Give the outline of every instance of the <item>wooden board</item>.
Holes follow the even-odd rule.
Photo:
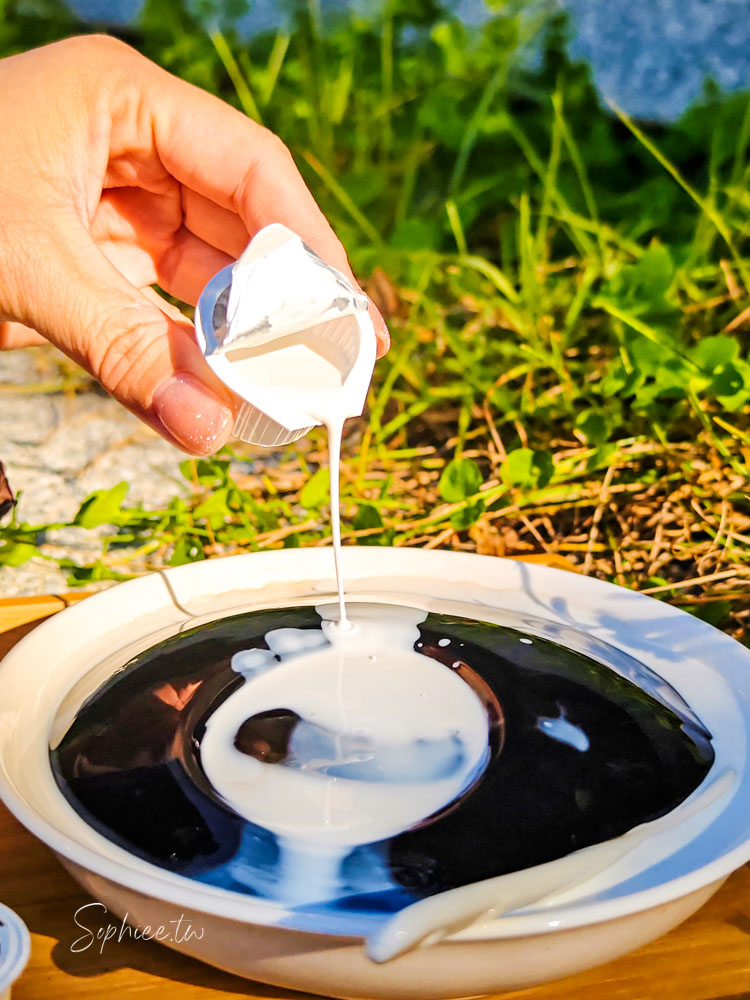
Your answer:
[[[0,634],[12,633],[4,640],[3,655],[17,639],[12,636],[13,630],[28,623],[36,622],[55,613],[89,596],[86,592],[56,596],[50,595],[35,597],[0,599]]]
[[[303,994],[242,980],[175,953],[158,944],[124,940],[76,952],[70,948],[82,934],[73,917],[79,907],[92,901],[59,866],[50,852],[32,836],[0,804],[0,899],[19,913],[32,932],[32,956],[28,967],[14,989],[13,1000],[52,1000],[74,998],[97,1000],[125,997],[140,1000],[215,1000],[220,996],[266,1000],[303,1000]],[[504,1000],[737,1000],[750,1000],[750,867],[736,872],[700,912],[667,936],[618,961],[550,985],[504,994]],[[38,620],[65,606],[69,598],[35,598],[0,602],[0,656],[9,650]],[[117,920],[106,916],[100,926]],[[87,919],[88,927],[98,926]]]

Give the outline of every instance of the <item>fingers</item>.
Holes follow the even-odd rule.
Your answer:
[[[230,435],[233,423],[232,399],[220,381],[213,376],[193,338],[191,325],[173,312],[169,314],[127,282],[90,240],[87,246],[81,238],[74,255],[63,248],[45,261],[47,294],[35,303],[37,325],[55,344],[95,376],[109,393],[171,442],[193,454],[209,454],[221,447]]]
[[[281,222],[304,239],[321,258],[341,271],[358,288],[362,290],[350,267],[345,250],[315,202],[298,171],[289,151],[274,136],[272,141],[265,140],[265,155],[255,160],[235,192],[237,211],[251,233],[272,222]],[[390,335],[384,319],[374,304],[370,302],[369,311],[378,344],[378,356],[385,354],[390,344]]]
[[[388,352],[391,342],[390,332],[382,315],[370,299],[369,314],[374,328],[377,341],[377,358],[380,359]]]
[[[219,270],[233,263],[233,258],[209,245],[183,227],[175,236],[172,246],[156,261],[157,282],[167,292],[185,302],[195,304],[200,294],[207,283]]]
[[[240,256],[249,241],[250,236],[244,223],[235,212],[218,206],[209,199],[188,188],[183,188],[183,203],[184,225],[199,238],[236,259]]]
[[[236,212],[250,235],[269,223],[281,222],[300,235],[321,257],[357,284],[343,247],[320,210],[300,174],[289,151],[277,137],[223,102],[157,69],[143,84],[152,116],[155,146],[160,160],[175,178],[188,188],[226,210]],[[386,353],[389,341],[387,325],[373,305],[371,311],[380,353]]]
[[[131,188],[123,188],[104,192],[91,226],[92,235],[104,254],[138,288],[157,283],[170,294],[194,305],[206,284],[219,270],[232,262],[234,258],[180,224],[180,215],[160,217],[159,197]],[[244,229],[239,219],[234,216],[237,225]]]
[[[172,303],[166,299],[155,289],[151,287],[146,287],[141,290],[141,295],[156,306],[163,313],[186,330],[191,336],[193,328],[184,314]]]
[[[94,375],[108,392],[169,440],[195,455],[212,453],[230,437],[236,400],[210,370],[195,342],[190,324],[138,289],[154,280],[180,298],[193,302],[209,278],[241,250],[246,236],[272,222],[281,222],[300,234],[324,259],[354,280],[343,248],[323,216],[282,142],[227,105],[169,75],[125,47],[99,41],[94,59],[93,41],[48,48],[39,68],[13,63],[11,83],[20,96],[27,93],[24,77],[38,81],[27,111],[8,101],[6,133],[15,137],[14,156],[0,160],[4,194],[1,255],[0,314],[39,332]],[[41,341],[32,333],[7,323],[0,331],[2,346]],[[118,187],[105,193],[101,210],[103,232],[90,233],[109,168]],[[383,320],[373,306],[372,314],[382,354],[387,336]],[[87,71],[66,76],[69,66],[80,62]],[[48,120],[40,117],[38,105],[49,108]],[[155,213],[154,198],[164,206]]]
[[[34,330],[19,323],[11,322],[0,323],[0,350],[12,349],[33,346],[41,346],[49,343],[46,339]]]

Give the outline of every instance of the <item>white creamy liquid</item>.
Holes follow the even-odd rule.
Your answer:
[[[325,343],[305,343],[303,334],[286,338],[286,346],[260,351],[256,349],[233,351],[233,366],[240,375],[264,387],[272,387],[275,395],[287,405],[308,414],[317,422],[325,426],[327,431],[330,475],[331,527],[340,612],[339,621],[341,629],[348,628],[341,563],[340,490],[340,453],[344,422],[349,415],[346,411],[347,399],[341,394],[342,372],[323,352]]]
[[[327,418],[319,413],[320,409],[337,409],[337,394],[342,385],[342,374],[340,368],[313,346],[299,337],[286,337],[283,346],[268,347],[264,349],[252,348],[236,348],[228,353],[235,371],[254,384],[270,389],[291,408],[309,413],[324,424]]]
[[[727,797],[734,793],[737,775],[733,768],[726,768],[711,781],[702,785],[680,806],[663,816],[635,827],[618,837],[585,848],[550,862],[460,887],[420,900],[396,913],[367,940],[368,955],[375,961],[385,962],[421,944],[428,944],[470,926],[483,917],[491,921],[504,914],[530,906],[547,907],[566,905],[632,877],[677,853],[715,820]]]
[[[488,758],[488,716],[473,690],[447,667],[414,651],[425,611],[381,605],[357,604],[353,622],[347,619],[341,561],[340,498],[340,448],[348,400],[342,389],[342,372],[327,355],[334,348],[305,332],[270,350],[234,350],[233,365],[246,379],[271,388],[282,403],[305,413],[327,428],[330,472],[331,526],[339,605],[317,609],[324,619],[322,634],[316,630],[286,629],[271,631],[265,638],[270,650],[248,650],[234,655],[231,667],[246,676],[245,684],[220,705],[208,722],[201,746],[201,764],[211,784],[237,814],[275,834],[281,854],[274,884],[262,889],[296,904],[336,897],[342,862],[354,847],[383,840],[411,827],[453,802],[483,770]],[[299,715],[290,738],[289,759],[275,765],[255,758],[234,746],[239,730],[248,719],[281,708]],[[235,874],[256,877],[239,858]]]
[[[382,840],[411,827],[453,802],[483,770],[488,758],[488,719],[485,709],[471,688],[447,667],[413,650],[425,611],[359,602],[348,630],[339,628],[335,605],[317,608],[324,620],[322,633],[307,629],[280,629],[266,635],[269,650],[244,651],[233,656],[232,667],[246,677],[246,684],[221,704],[209,721],[201,745],[201,763],[210,783],[236,813],[276,834],[282,855],[275,895],[298,903],[329,898],[335,893],[341,863],[353,847]],[[246,719],[282,707],[298,714],[301,720],[290,741],[291,766],[263,763],[235,748],[235,736]]]

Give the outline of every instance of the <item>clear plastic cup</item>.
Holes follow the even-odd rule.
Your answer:
[[[203,289],[194,315],[197,342],[212,370],[241,401],[233,432],[241,440],[264,447],[283,447],[304,435],[321,420],[307,411],[306,400],[310,391],[336,393],[343,416],[361,415],[372,375],[376,352],[376,339],[365,294],[354,288],[344,276],[327,265],[293,232],[276,222],[257,232],[238,262],[219,271]],[[321,382],[324,373],[333,380],[331,384]]]

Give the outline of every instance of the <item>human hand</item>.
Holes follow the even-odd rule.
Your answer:
[[[195,342],[191,323],[151,289],[153,285],[193,305],[210,277],[241,254],[251,235],[270,222],[282,222],[301,236],[322,258],[354,280],[344,251],[296,169],[290,153],[277,137],[218,99],[168,74],[126,45],[103,35],[70,39],[0,61],[0,132],[5,140],[0,168],[0,348],[48,340],[88,370],[110,394],[169,440],[195,455],[215,452],[230,437],[236,400],[211,372]],[[371,310],[381,356],[390,343],[385,323],[373,305]]]

